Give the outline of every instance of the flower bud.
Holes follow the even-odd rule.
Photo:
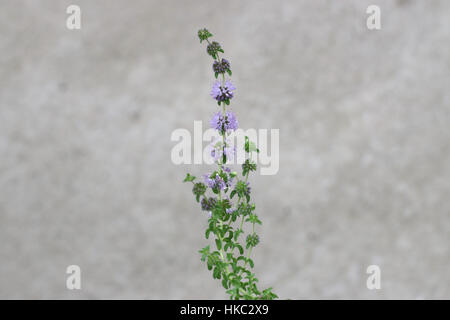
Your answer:
[[[215,60],[217,57],[218,52],[224,52],[219,43],[214,41],[212,43],[208,44],[207,49],[207,53],[213,57]]]
[[[215,61],[213,64],[213,70],[215,73],[216,74],[223,74],[226,72],[231,72],[230,65],[229,61],[223,58],[219,61]]]
[[[208,38],[213,36],[205,27],[204,29],[200,29],[198,32],[198,36],[200,40],[200,44],[203,40],[207,40]]]
[[[251,247],[255,247],[259,242],[259,237],[258,235],[254,233],[255,234],[248,235],[246,239],[246,246],[247,248]]]

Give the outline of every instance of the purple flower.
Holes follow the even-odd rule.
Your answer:
[[[215,41],[212,41],[214,42],[208,44],[207,49],[207,53],[213,57],[215,60],[217,56],[218,58],[218,52],[224,52],[219,43]]]
[[[214,148],[213,150],[212,148],[210,155],[211,153],[211,157],[215,160],[213,161],[218,161],[216,160],[220,159],[221,155],[221,153],[219,152],[220,151]]]
[[[218,112],[214,114],[210,122],[210,124],[212,128],[217,130],[222,133],[222,134],[226,132],[228,133],[233,130],[236,130],[238,127],[238,122],[234,113],[230,111],[226,111],[225,116],[222,112]]]
[[[232,208],[227,208],[229,209],[226,209],[226,213],[231,214],[237,210]]]
[[[215,161],[222,159],[224,153],[227,158],[227,162],[233,160],[236,153],[236,147],[234,146],[230,146],[226,145],[225,148],[222,145],[218,147],[213,147],[211,151],[211,156],[214,160]]]
[[[210,188],[215,189],[221,190],[225,189],[226,185],[225,181],[217,174],[216,175],[214,178],[211,178],[208,174],[204,175],[205,184],[209,186]]]
[[[228,80],[227,80],[223,86],[220,81],[216,81],[213,85],[212,90],[210,94],[213,98],[220,102],[225,101],[227,101],[234,97],[233,96],[233,90],[237,90],[236,89],[232,83]]]
[[[223,58],[219,61],[215,61],[213,64],[213,71],[217,74],[222,74],[226,72],[230,71],[230,64],[228,60],[224,58]]]
[[[215,198],[209,197],[211,198],[204,198],[201,200],[201,204],[202,210],[207,211],[211,211],[214,207],[217,201]]]
[[[224,149],[223,147],[223,152],[227,158],[231,160],[235,156],[236,152],[236,147],[234,146],[229,146],[227,145]]]
[[[236,155],[236,146],[232,145],[232,141],[229,139],[225,140],[225,145],[222,140],[222,137],[218,137],[208,145],[207,149],[210,153],[210,154],[214,161],[222,160],[224,153],[227,158],[227,163],[232,160],[233,160],[235,155]]]
[[[231,173],[231,169],[228,167],[226,167],[222,166],[223,171],[228,172],[226,173]]]

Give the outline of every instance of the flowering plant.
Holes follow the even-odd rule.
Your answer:
[[[259,242],[259,238],[255,231],[256,225],[261,223],[255,212],[255,206],[251,201],[251,189],[248,181],[249,173],[256,170],[256,163],[252,161],[251,156],[253,152],[259,152],[255,144],[245,137],[245,146],[246,159],[242,166],[242,179],[226,165],[228,159],[233,156],[235,150],[228,141],[227,136],[238,128],[238,122],[235,115],[232,111],[226,110],[234,96],[235,87],[226,77],[232,75],[230,62],[219,55],[225,52],[218,42],[209,40],[213,35],[206,29],[202,29],[198,31],[199,40],[207,42],[207,52],[214,60],[212,67],[216,79],[220,76],[221,80],[216,80],[213,85],[211,95],[217,102],[221,110],[213,115],[210,124],[219,134],[221,139],[213,143],[211,154],[218,167],[213,173],[203,175],[203,181],[196,181],[196,177],[188,173],[184,181],[193,183],[193,193],[202,210],[207,211],[209,215],[208,226],[205,233],[206,240],[213,234],[215,242],[215,249],[208,245],[199,251],[201,255],[201,261],[206,262],[208,269],[213,271],[213,278],[221,280],[223,286],[232,299],[273,299],[278,297],[270,288],[260,291],[257,286],[258,280],[253,272],[254,262],[250,257],[252,250]],[[244,237],[244,223],[249,223],[252,229],[245,238],[245,242],[241,242]],[[212,195],[206,195],[209,191]]]

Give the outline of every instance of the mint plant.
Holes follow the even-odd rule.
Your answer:
[[[259,244],[259,237],[256,233],[256,225],[262,224],[255,211],[255,204],[251,203],[251,188],[248,181],[249,174],[257,170],[257,165],[252,159],[252,152],[260,152],[255,144],[246,137],[244,146],[246,159],[242,166],[242,177],[236,172],[227,167],[227,160],[234,155],[236,151],[227,138],[232,132],[238,128],[238,122],[234,113],[228,109],[236,89],[228,78],[232,75],[230,61],[220,57],[224,52],[219,42],[209,40],[213,35],[206,29],[200,29],[198,35],[201,44],[204,40],[207,44],[206,51],[214,59],[212,69],[216,78],[211,91],[211,95],[216,101],[221,111],[214,114],[210,122],[211,127],[218,131],[220,139],[213,144],[211,154],[217,166],[216,170],[203,176],[203,180],[198,181],[195,176],[187,174],[183,182],[189,182],[193,184],[193,193],[202,210],[209,213],[208,227],[205,232],[206,239],[214,237],[214,246],[208,245],[199,251],[201,258],[206,264],[208,269],[212,270],[213,278],[220,280],[227,293],[231,299],[263,299],[267,300],[277,298],[270,288],[261,291],[257,286],[258,280],[252,271],[254,264],[251,255],[253,248]],[[244,223],[250,226],[251,231],[245,235]]]

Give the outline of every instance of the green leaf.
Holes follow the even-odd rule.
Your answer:
[[[248,218],[245,220],[252,223],[256,223],[261,225],[262,223],[259,219],[257,215],[255,214],[250,214]]]
[[[216,279],[220,279],[221,277],[221,272],[219,268],[217,267],[215,267],[213,273],[213,278]]]
[[[222,245],[222,241],[221,243],[220,239],[216,239],[216,241],[215,239],[216,245],[219,251],[220,249],[221,251]]]
[[[195,180],[196,178],[195,176],[191,176],[188,172],[184,180],[182,181],[185,182],[190,182]]]
[[[241,288],[241,284],[240,279],[236,278],[232,279],[234,280],[231,280],[232,285],[236,288],[234,289],[237,289]]]
[[[225,278],[222,280],[222,284],[225,289],[228,289],[229,288],[228,283],[228,282]]]
[[[218,73],[216,71],[215,73],[215,77],[217,80],[218,76]]]
[[[249,136],[245,136],[245,144],[244,148],[247,153],[253,152],[254,151],[259,152],[259,149],[257,148],[255,143],[250,141],[248,137]]]
[[[228,68],[227,72],[229,75],[230,77],[232,75],[232,71],[229,69]]]
[[[208,270],[211,270],[213,266],[213,262],[211,256],[208,256],[207,264]]]
[[[207,246],[200,250],[199,251],[202,255],[201,261],[205,261],[206,257],[209,255],[210,247],[208,244]]]
[[[205,233],[205,238],[208,239],[211,231],[212,230],[208,228]]]

